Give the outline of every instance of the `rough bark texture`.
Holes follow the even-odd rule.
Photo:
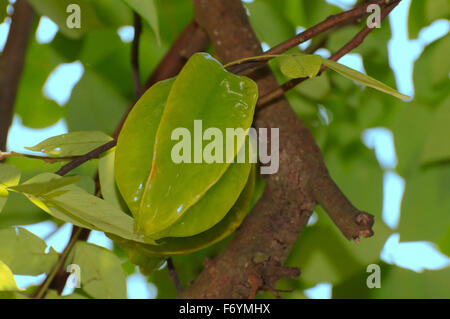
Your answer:
[[[261,199],[246,219],[234,238],[223,252],[213,260],[206,262],[204,270],[190,287],[180,296],[186,298],[251,298],[260,290],[272,290],[277,280],[282,277],[295,277],[299,275],[299,270],[281,267],[317,203],[315,192],[319,190],[326,203],[329,194],[334,205],[342,204],[351,210],[345,213],[343,218],[351,229],[345,237],[354,238],[364,234],[359,231],[367,231],[368,225],[358,225],[357,215],[371,216],[360,212],[350,204],[330,178],[319,149],[309,131],[298,118],[285,98],[281,98],[258,112],[255,124],[257,128],[279,128],[280,169],[276,174],[266,176],[267,186]],[[197,23],[208,32],[220,60],[225,63],[245,57],[257,56],[262,53],[260,43],[250,25],[245,11],[240,0],[194,0]],[[255,72],[252,77],[258,84],[260,97],[279,86],[269,69],[265,67]]]
[[[6,44],[0,58],[0,150],[6,151],[6,146],[8,131],[11,124],[14,111],[15,100],[24,64],[27,45],[32,25],[33,17],[33,11],[30,5],[24,0],[17,0],[14,6],[14,12]]]

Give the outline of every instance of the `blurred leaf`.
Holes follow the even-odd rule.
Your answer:
[[[440,239],[448,230],[450,223],[450,196],[447,195],[450,188],[450,165],[444,164],[431,167],[418,171],[406,180],[405,193],[402,201],[399,228],[400,237],[402,241],[431,241],[437,243]]]
[[[154,2],[157,8],[159,27],[159,32],[162,44],[163,45],[158,46],[154,32],[148,32],[145,27],[143,31],[143,35],[148,34],[152,36],[152,41],[141,42],[145,47],[145,44],[150,44],[154,47],[154,51],[161,50],[165,44],[169,47],[175,40],[186,26],[191,22],[194,17],[193,1],[175,0],[171,1],[156,1]],[[168,51],[166,47],[164,51]]]
[[[450,135],[450,94],[434,111],[431,119],[427,137],[425,141],[424,149],[421,158],[421,164],[427,164],[431,162],[450,161],[450,143],[449,139]]]
[[[72,263],[79,265],[81,272],[81,285],[83,290],[91,297],[99,299],[121,299],[126,298],[126,279],[119,259],[110,251],[102,247],[80,241],[78,241],[74,248]]]
[[[159,24],[158,17],[155,5],[154,0],[143,1],[139,0],[122,0],[125,2],[135,11],[142,17],[146,20],[153,30],[157,38],[158,42],[160,42],[159,29]]]
[[[23,228],[8,228],[0,230],[0,241],[3,245],[0,245],[0,260],[1,260],[8,264],[14,274],[21,275],[30,275],[35,276],[44,273],[48,273],[55,264],[58,258],[58,254],[52,247],[47,253],[47,245],[42,239]]]
[[[77,132],[72,132],[49,138],[38,144],[32,147],[24,147],[27,149],[32,151],[41,152],[54,156],[62,157],[79,156],[86,154],[95,149],[112,140],[112,138],[103,132],[97,131],[81,131]]]
[[[0,259],[0,292],[11,291],[19,291],[20,289],[18,288],[14,278],[13,274],[6,264],[2,261]]]
[[[320,100],[329,94],[331,90],[330,85],[329,76],[325,73],[320,76],[309,79],[301,83],[294,90],[298,91],[301,94],[306,98],[314,100]]]
[[[13,165],[5,164],[0,163],[0,214],[3,209],[6,203],[9,194],[7,188],[10,187],[15,186],[19,183],[21,174],[20,170]]]
[[[450,225],[447,229],[446,233],[441,238],[438,243],[439,247],[442,252],[448,256],[450,256]]]
[[[7,6],[9,5],[9,1],[7,0],[0,0],[0,24],[3,23],[4,20],[7,15]]]
[[[409,12],[408,24],[409,38],[413,39],[417,38],[420,30],[424,27],[432,23],[434,20],[442,18],[448,19],[450,12],[450,3],[446,0],[436,0],[430,1],[416,0],[412,0],[410,5]]]
[[[399,104],[388,126],[392,130],[394,139],[395,148],[398,158],[398,164],[397,169],[400,175],[407,178],[415,172],[420,165],[420,160],[422,156],[424,144],[427,137],[430,121],[432,114],[431,110],[427,106],[413,102]]]
[[[450,89],[450,82],[448,76],[450,69],[450,59],[442,59],[442,52],[450,52],[450,34],[447,35],[425,47],[424,51],[415,63],[413,76],[415,91],[415,100],[428,105],[435,106],[440,104],[448,96]]]
[[[113,29],[107,29],[105,30],[98,30],[90,32],[84,37],[83,46],[78,56],[79,59],[89,72],[93,72],[103,81],[113,88],[116,94],[120,95],[127,101],[132,101],[133,97],[132,70],[130,60],[131,43],[124,43],[119,36],[117,30]],[[140,59],[140,66],[148,65],[145,57]],[[145,46],[144,41],[148,41],[142,36],[140,45]],[[148,59],[154,56],[149,54]],[[110,67],[114,64],[114,68]]]
[[[261,42],[265,42],[270,46],[274,46],[286,39],[293,37],[295,34],[295,28],[288,23],[279,10],[274,9],[270,2],[272,1],[253,1],[245,4],[245,5],[250,13],[249,18],[251,24],[258,36]]]
[[[67,21],[70,16],[74,14],[73,12],[67,12],[68,6],[75,3],[71,0],[29,0],[30,3],[37,12],[41,15],[46,16],[53,20],[57,24],[59,28],[66,36],[74,38],[79,38],[86,32],[93,29],[96,29],[105,27],[97,15],[94,7],[89,0],[77,0],[76,4],[80,7],[80,22],[81,28],[69,28]]]
[[[118,27],[126,25],[132,25],[133,23],[131,10],[126,6],[122,0],[87,0],[93,7],[98,17],[105,25],[114,27]]]
[[[400,299],[443,299],[448,298],[450,283],[450,267],[442,270],[426,271],[422,273],[417,273],[413,271],[397,267],[393,267],[388,271],[381,273],[381,288],[373,290],[373,298]]]
[[[69,131],[77,131],[96,130],[105,132],[107,134],[112,134],[129,105],[126,99],[106,80],[86,67],[85,73],[79,83],[75,86],[70,100],[66,106]]]
[[[322,64],[322,57],[315,55],[303,55],[301,56],[291,56],[282,58],[281,67],[281,71],[287,76],[291,78],[300,78],[307,77],[311,78],[315,77],[318,73]]]
[[[58,176],[58,177],[44,182],[30,183],[29,182],[16,186],[9,187],[11,190],[36,196],[40,196],[45,195],[51,192],[68,185],[78,182],[81,178],[77,176],[64,176],[62,177]]]
[[[400,99],[408,99],[409,97],[400,93],[386,85],[366,75],[355,70],[333,61],[332,60],[324,59],[323,64],[344,76],[355,81],[378,90],[391,95]]]

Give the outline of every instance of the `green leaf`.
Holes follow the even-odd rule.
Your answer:
[[[32,147],[24,147],[27,149],[32,151],[41,152],[54,156],[62,157],[79,156],[83,155],[91,151],[112,140],[112,138],[103,132],[97,131],[81,131],[77,132],[72,132],[49,138],[38,144]]]
[[[172,141],[172,133],[177,128],[184,128],[194,137],[194,120],[201,120],[203,128],[218,128],[225,138],[225,128],[241,128],[245,131],[250,127],[257,95],[257,88],[253,81],[243,77],[239,77],[225,71],[219,63],[206,54],[196,54],[191,58],[175,80],[170,80],[156,85],[143,96],[131,113],[125,124],[118,142],[116,158],[116,177],[119,188],[135,217],[137,228],[148,236],[152,236],[166,229],[174,223],[210,189],[222,176],[231,163],[175,163],[172,157],[173,147],[182,142]],[[226,144],[219,140],[218,148],[229,158],[234,158],[244,139],[236,146],[226,155]],[[241,189],[237,188],[233,190],[239,195]],[[155,150],[150,146],[155,139]],[[197,138],[201,137],[202,132],[197,132]],[[167,95],[167,102],[163,105]],[[193,148],[189,145],[188,150]],[[147,111],[152,108],[152,112]]]
[[[25,229],[21,228],[8,228],[0,230],[0,257],[1,260],[8,264],[14,274],[21,275],[37,275],[49,272],[55,264],[58,258],[58,254],[52,247],[47,254],[47,245],[42,239]]]
[[[415,100],[416,100],[431,106],[438,105],[447,98],[450,90],[450,82],[448,78],[448,74],[450,70],[450,63],[449,59],[442,59],[442,52],[450,52],[450,34],[448,34],[443,37],[426,46],[421,55],[417,60],[414,65],[413,79],[415,92]]]
[[[125,2],[135,11],[148,22],[148,23],[153,30],[157,38],[158,42],[160,42],[158,17],[155,5],[154,0],[149,0],[145,1],[139,0],[122,0]]]
[[[31,183],[25,183],[17,186],[9,187],[9,189],[14,191],[36,196],[41,196],[68,185],[73,184],[81,180],[81,178],[77,176],[66,176],[64,177],[59,177],[49,180],[45,182]]]
[[[255,166],[251,169],[251,174],[244,189],[239,198],[233,207],[221,221],[213,227],[203,233],[189,237],[171,237],[160,239],[157,245],[147,245],[127,240],[124,240],[116,236],[110,236],[114,241],[126,250],[137,250],[132,253],[150,257],[161,257],[165,256],[185,254],[197,251],[213,245],[227,237],[235,231],[241,224],[250,209],[254,193],[256,170]]]
[[[3,23],[4,20],[7,15],[7,6],[9,5],[9,1],[7,0],[0,0],[0,24]]]
[[[405,191],[402,202],[399,229],[400,236],[402,241],[430,241],[438,243],[441,238],[448,230],[450,223],[450,198],[447,193],[450,188],[450,165],[447,164],[430,167],[418,171],[406,180]]]
[[[8,291],[19,291],[20,289],[18,288],[14,278],[13,274],[9,268],[4,262],[0,260],[0,290],[1,292]]]
[[[347,67],[343,65],[328,59],[323,59],[323,64],[333,70],[350,79],[360,83],[367,86],[371,87],[387,94],[391,95],[400,99],[409,99],[409,97],[400,93],[388,86],[372,78],[353,69]]]
[[[315,77],[318,73],[322,64],[322,57],[317,55],[303,55],[299,56],[293,56],[283,57],[281,60],[281,64],[280,68],[283,74],[291,78],[300,78],[307,77],[311,78]]]
[[[373,298],[414,299],[443,299],[448,298],[448,293],[450,285],[450,268],[439,270],[425,271],[421,273],[417,273],[413,271],[397,267],[393,267],[381,274],[381,288],[377,289],[373,289]]]
[[[99,299],[121,299],[126,298],[126,279],[119,258],[110,251],[102,247],[79,241],[74,248],[72,263],[80,266],[81,276],[81,287],[85,293],[94,298]]]
[[[120,121],[124,113],[129,106],[129,101],[121,94],[120,90],[116,87],[105,77],[90,68],[86,67],[85,71],[82,78],[73,89],[71,98],[65,107],[67,111],[67,123],[70,131],[100,130],[108,134],[113,134],[115,128]],[[92,50],[101,51],[99,47],[93,46]],[[108,68],[111,69],[111,64],[108,64]]]
[[[430,24],[435,20],[442,18],[449,19],[450,10],[450,6],[448,0],[436,0],[430,1],[416,0],[412,0],[409,9],[408,27],[409,35],[409,39],[414,39],[418,37],[420,30]]]
[[[67,36],[73,38],[79,38],[86,32],[93,29],[96,29],[105,27],[104,25],[97,15],[95,8],[90,2],[89,0],[77,0],[75,3],[71,0],[28,0],[33,7],[40,15],[49,17],[51,19],[57,24],[61,32]],[[74,12],[67,12],[67,8],[72,4],[77,4],[80,8],[80,28],[69,28],[67,21],[70,16],[74,14]]]
[[[133,219],[110,203],[88,193],[82,189],[74,185],[69,185],[58,189],[53,192],[36,196],[27,196],[31,201],[46,212],[56,218],[76,225],[81,227],[103,231],[107,233],[111,233],[130,240],[153,243],[152,240],[143,238],[134,233],[133,226]],[[41,183],[54,179],[62,178],[57,175],[49,173],[44,173],[34,177],[26,182],[30,184]]]
[[[14,165],[4,164],[0,163],[0,212],[1,212],[6,203],[7,199],[9,195],[7,188],[18,184],[20,180],[21,173],[19,169],[17,169]]]
[[[421,164],[427,164],[433,162],[450,161],[450,145],[449,141],[450,131],[450,127],[449,123],[450,117],[450,95],[435,109],[430,122],[430,124],[421,159]]]
[[[245,5],[248,9],[250,13],[249,18],[252,26],[261,42],[264,42],[271,46],[274,46],[280,43],[280,39],[287,39],[293,37],[295,34],[295,28],[286,20],[284,16],[274,9],[270,2],[271,1],[253,1],[249,3],[245,3]]]

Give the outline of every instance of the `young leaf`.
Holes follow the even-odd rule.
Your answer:
[[[20,289],[18,288],[14,278],[13,274],[6,264],[2,261],[0,259],[0,292],[9,291],[19,291]]]
[[[301,55],[299,56],[286,56],[281,59],[281,64],[280,68],[283,74],[291,78],[300,78],[307,77],[314,78],[318,73],[322,64],[322,57],[317,55]]]
[[[8,196],[8,192],[7,188],[14,186],[18,184],[20,180],[21,172],[14,165],[4,164],[0,164],[0,212],[1,212],[6,203]]]
[[[97,299],[121,299],[126,298],[126,279],[119,258],[112,252],[102,247],[80,241],[75,244],[72,262],[80,267],[81,273],[81,288],[90,296]]]
[[[71,184],[73,184],[81,180],[81,177],[75,176],[65,176],[63,177],[56,177],[45,182],[31,183],[27,182],[17,186],[9,187],[9,189],[14,191],[23,193],[35,196],[39,196],[44,195],[55,190]]]
[[[9,265],[9,266],[14,273],[20,275],[33,275],[35,276],[43,273],[47,273],[52,269],[58,258],[58,254],[52,247],[47,254],[47,245],[42,239],[25,229],[21,228],[8,228],[0,230],[0,259]]]
[[[158,43],[160,43],[159,26],[158,17],[155,5],[154,0],[148,0],[144,1],[140,0],[122,0],[125,2],[135,11],[147,21],[154,32],[156,36]]]
[[[97,131],[80,131],[76,132],[73,132],[57,136],[47,139],[33,147],[26,147],[26,149],[33,151],[46,153],[52,156],[65,157],[76,156],[80,156],[85,154],[110,141],[112,138],[103,132]]]
[[[343,65],[328,59],[323,59],[323,64],[329,68],[333,70],[350,79],[388,94],[401,99],[409,99],[409,97],[402,94],[381,82],[375,79]]]
[[[167,228],[177,220],[209,190],[223,175],[245,140],[243,135],[231,148],[226,142],[226,129],[235,129],[239,128],[245,131],[249,128],[253,120],[253,113],[257,98],[257,86],[253,81],[245,77],[240,77],[225,71],[222,65],[206,53],[197,53],[191,57],[174,82],[169,94],[156,135],[154,154],[151,172],[143,186],[140,208],[136,217],[136,228],[147,236],[151,236]],[[206,163],[203,159],[202,128],[218,128],[222,138],[219,142],[218,149],[223,150],[223,155],[219,162]],[[190,159],[176,163],[173,157],[175,146],[185,142],[188,148],[192,150]],[[182,141],[177,142],[173,136],[175,129],[183,129]]]
[[[133,219],[110,203],[88,193],[82,189],[74,185],[67,185],[54,191],[36,196],[30,195],[26,196],[36,205],[54,217],[81,227],[103,231],[107,233],[111,233],[121,237],[140,242],[154,243],[152,240],[143,238],[134,233],[133,226]],[[62,178],[57,175],[49,173],[44,173],[30,179],[27,183],[33,184],[38,183],[42,183],[54,179]]]

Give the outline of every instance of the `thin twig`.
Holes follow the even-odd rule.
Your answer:
[[[56,157],[44,156],[29,154],[14,152],[15,151],[8,152],[4,152],[0,151],[0,161],[10,157],[18,157],[42,160],[46,162],[51,163],[62,161],[69,161],[74,160],[80,157],[81,156],[76,156]]]
[[[101,154],[112,148],[117,144],[117,140],[111,140],[111,141],[99,147],[88,153],[61,167],[56,173],[57,174],[62,176],[66,174],[77,167],[92,159],[99,157]]]
[[[269,104],[273,101],[279,98],[284,95],[284,93],[288,91],[304,81],[308,79],[307,77],[305,78],[298,78],[290,80],[286,82],[279,87],[260,97],[257,104],[257,108],[261,108]],[[366,26],[360,32],[341,48],[329,58],[330,60],[337,61],[345,55],[354,49],[357,48],[374,28]],[[398,0],[384,8],[381,13],[380,20],[383,21],[395,7],[399,4],[400,0]],[[323,64],[318,75],[328,68]]]
[[[167,261],[167,265],[170,279],[171,279],[175,286],[178,293],[179,294],[181,294],[183,292],[183,288],[179,279],[177,272],[173,263],[173,262],[172,258],[168,258]]]
[[[237,74],[241,74],[247,70],[262,66],[264,62],[270,61],[272,55],[283,53],[296,46],[307,41],[320,34],[330,29],[342,24],[346,24],[350,21],[360,18],[366,15],[368,6],[374,4],[383,5],[398,1],[396,0],[372,0],[374,1],[369,1],[357,7],[347,11],[342,12],[338,14],[330,16],[323,21],[309,28],[295,36],[268,50],[262,54],[268,57],[265,59],[258,59],[258,61],[245,61],[245,64],[235,65],[229,68],[229,71]]]
[[[140,16],[134,11],[134,37],[132,45],[131,62],[132,70],[133,74],[134,92],[134,97],[136,102],[140,98],[141,94],[140,72],[139,63],[139,56],[140,38],[142,31],[142,21]]]

